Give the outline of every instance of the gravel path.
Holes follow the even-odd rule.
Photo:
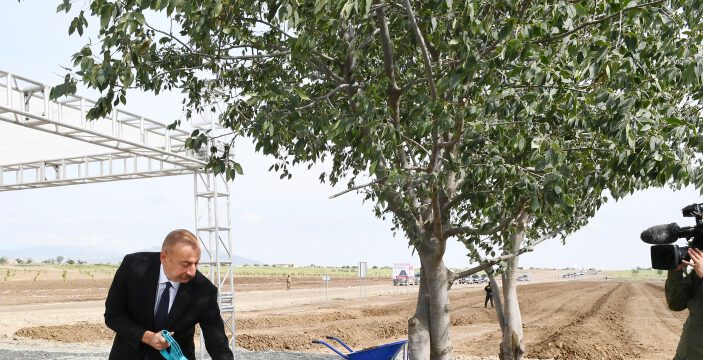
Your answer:
[[[4,350],[0,349],[0,360],[103,360],[108,358],[108,352],[99,352],[95,353],[85,352],[76,353],[66,352],[54,352],[23,350]],[[260,352],[237,351],[235,354],[235,360],[324,360],[341,359],[336,355],[328,355],[303,353],[281,352],[266,351]],[[209,356],[205,356],[205,360],[210,360]]]
[[[0,338],[0,360],[104,360],[108,358],[110,344],[63,344],[55,342],[37,341],[32,341],[21,339],[14,339]],[[235,360],[337,360],[341,359],[337,354],[321,354],[292,352],[258,351],[236,350],[235,355]],[[211,360],[207,354],[203,360]]]

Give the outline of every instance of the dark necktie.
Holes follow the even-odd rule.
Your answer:
[[[170,297],[169,289],[170,289],[172,285],[169,281],[164,284],[166,285],[161,295],[160,299],[154,319],[155,328],[157,331],[164,330],[165,325],[168,312]]]

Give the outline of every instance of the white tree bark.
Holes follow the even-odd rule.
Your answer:
[[[421,270],[421,276],[415,314],[408,320],[408,352],[409,360],[425,360],[430,358],[430,327],[429,310],[430,296],[425,279],[426,276],[424,266]]]
[[[452,345],[449,339],[450,318],[449,313],[449,272],[442,260],[444,250],[443,246],[428,249],[418,250],[421,262],[421,279],[417,305],[415,314],[408,320],[409,354],[409,360],[451,360]]]
[[[501,332],[503,332],[506,326],[506,324],[502,301],[500,294],[501,287],[499,287],[496,280],[495,281],[494,273],[492,268],[487,268],[486,272],[489,279],[489,282],[492,288],[492,297],[497,318],[500,326]]]
[[[523,338],[522,322],[516,290],[519,257],[513,257],[507,261],[507,265],[502,275],[503,283],[503,290],[505,325],[502,329],[502,339],[499,356],[501,360],[521,360],[525,349]],[[524,239],[525,229],[529,216],[526,212],[522,212],[517,220],[517,230],[511,237],[511,252],[519,251],[522,245]]]

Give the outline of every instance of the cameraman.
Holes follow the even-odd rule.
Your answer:
[[[703,276],[703,252],[695,248],[689,248],[688,253],[691,260],[687,261],[683,260],[676,270],[669,270],[667,276],[665,287],[666,298],[669,309],[673,311],[679,311],[689,308],[689,316],[684,324],[683,329],[674,360],[680,360],[703,359],[703,287],[701,283]],[[689,274],[685,274],[685,266],[690,266],[694,269]]]

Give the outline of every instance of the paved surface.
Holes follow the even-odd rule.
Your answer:
[[[0,360],[103,360],[108,358],[108,352],[88,353],[55,352],[39,351],[17,350],[0,350]],[[263,351],[265,352],[235,352],[235,360],[326,360],[339,359],[339,356],[281,352]],[[210,359],[207,355],[204,359]]]

